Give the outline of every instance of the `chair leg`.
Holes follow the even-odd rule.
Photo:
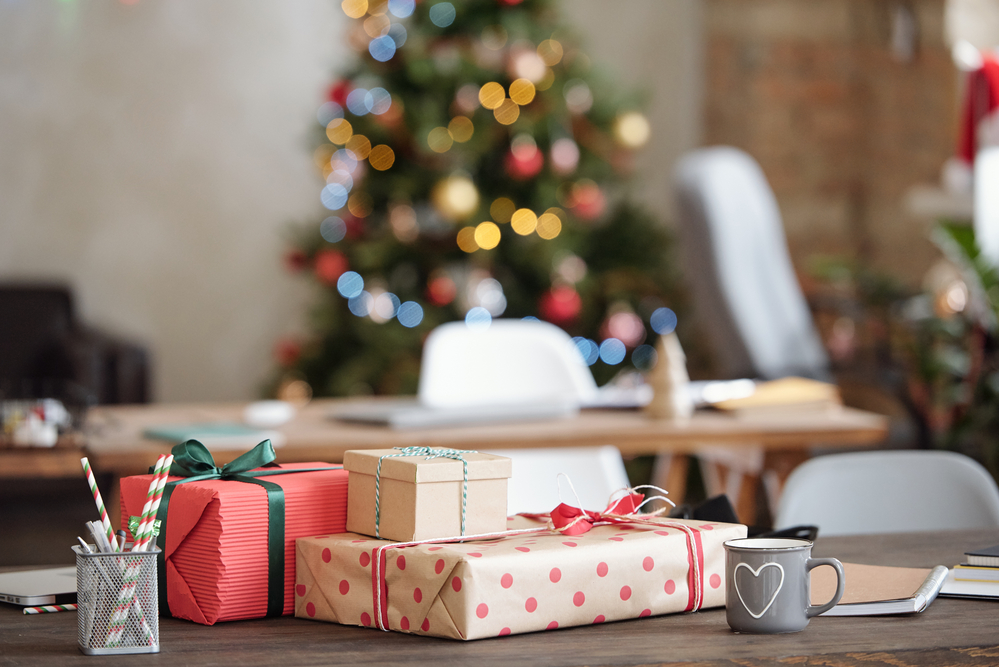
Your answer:
[[[684,502],[686,491],[687,474],[689,469],[690,457],[682,453],[660,452],[656,457],[653,468],[650,483],[667,491],[669,499],[678,505]]]

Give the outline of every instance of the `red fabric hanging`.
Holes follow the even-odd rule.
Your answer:
[[[999,107],[999,60],[992,54],[982,53],[983,63],[980,69],[969,73],[964,108],[962,114],[957,155],[969,164],[973,164],[977,146],[977,128],[980,122]]]

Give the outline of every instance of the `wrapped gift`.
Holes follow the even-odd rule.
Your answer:
[[[599,623],[725,605],[725,559],[723,541],[746,536],[745,525],[662,519],[659,523],[615,523],[595,526],[574,536],[546,529],[515,531],[485,541],[411,544],[386,542],[351,533],[299,539],[297,543],[296,617],[465,640]]]
[[[503,531],[506,527],[507,505],[507,487],[512,468],[510,458],[471,451],[422,447],[409,447],[383,450],[351,450],[344,454],[344,466],[349,472],[347,531],[399,541],[420,540]]]
[[[345,530],[347,474],[341,467],[323,463],[272,464],[274,453],[268,440],[224,467],[216,467],[207,450],[199,442],[190,441],[174,448],[175,462],[157,515],[160,525],[157,543],[163,553],[159,565],[160,612],[208,625],[223,621],[292,613],[295,575],[295,540],[300,537]],[[129,517],[141,515],[152,474],[121,479],[122,526],[128,525]]]

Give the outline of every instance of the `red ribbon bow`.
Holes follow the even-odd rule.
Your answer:
[[[611,502],[603,512],[590,511],[561,503],[550,514],[551,523],[554,529],[568,536],[574,536],[586,533],[598,522],[609,522],[613,523],[627,521],[626,516],[635,514],[644,499],[643,494],[633,492]]]

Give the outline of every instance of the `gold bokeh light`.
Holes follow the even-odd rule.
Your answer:
[[[428,133],[427,142],[431,150],[438,153],[443,153],[449,150],[453,143],[452,137],[447,128],[443,127],[436,127]]]
[[[455,116],[450,122],[447,129],[455,142],[462,143],[469,141],[473,135],[474,131],[474,126],[471,120],[465,116]]]
[[[512,216],[516,209],[514,202],[510,199],[506,197],[501,197],[494,200],[490,207],[490,214],[493,220],[499,223],[506,223],[510,222]]]
[[[347,141],[345,147],[353,153],[358,160],[363,160],[367,158],[371,150],[371,142],[365,135],[355,134]]]
[[[488,250],[494,248],[499,244],[501,237],[501,233],[499,228],[494,222],[488,221],[484,221],[475,228],[474,237],[475,242],[480,248]]]
[[[512,99],[504,99],[500,105],[494,109],[494,115],[497,121],[504,125],[510,125],[518,119],[520,114],[520,108]]]
[[[614,125],[614,134],[619,143],[628,148],[639,148],[648,141],[651,131],[649,123],[645,116],[636,110],[619,115]]]
[[[478,208],[479,202],[479,193],[474,183],[465,175],[455,175],[438,182],[434,187],[431,193],[431,200],[439,212],[445,217],[451,220],[464,220]]]
[[[363,25],[365,31],[372,39],[386,34],[391,24],[389,18],[383,15],[370,16],[364,20]]]
[[[347,16],[351,18],[358,19],[364,16],[368,8],[368,0],[343,0],[341,5],[342,9]]]
[[[511,228],[518,234],[524,236],[531,234],[537,228],[538,219],[534,212],[525,208],[516,210],[512,215],[511,220]]]
[[[383,15],[388,11],[388,0],[369,0],[368,5],[367,12],[372,15],[378,16]]]
[[[345,144],[351,137],[353,133],[352,127],[348,120],[338,118],[331,121],[327,126],[326,132],[327,136],[332,143],[339,145]]]
[[[472,253],[480,249],[475,240],[476,227],[465,227],[457,232],[457,244],[461,250],[467,253]]]
[[[558,236],[561,231],[562,226],[561,219],[552,213],[545,213],[538,218],[536,231],[539,237],[543,239],[550,240]]]
[[[563,47],[557,40],[550,39],[542,42],[538,45],[537,52],[544,62],[550,67],[559,63],[563,56]]]
[[[384,171],[388,169],[394,164],[395,158],[394,151],[388,146],[383,143],[372,148],[368,156],[369,162],[372,168],[380,171]]]
[[[359,191],[352,193],[348,200],[347,207],[351,214],[358,218],[365,218],[371,213],[372,207],[372,199],[368,194]]]
[[[536,93],[534,84],[526,79],[520,78],[512,82],[510,86],[510,97],[517,105],[526,105],[533,101]]]
[[[494,82],[490,82],[483,85],[479,90],[478,99],[482,106],[488,109],[495,109],[501,106],[505,99],[505,91],[501,84]]]
[[[323,169],[329,164],[335,149],[331,144],[322,144],[314,151],[314,160],[317,168]]]

